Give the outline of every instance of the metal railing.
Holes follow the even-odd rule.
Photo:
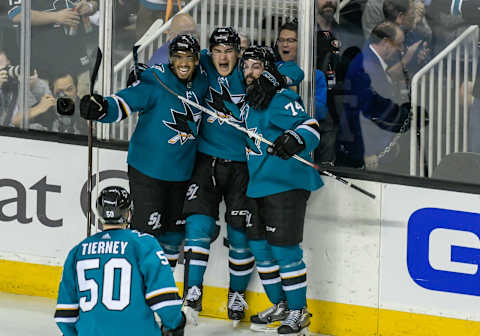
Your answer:
[[[468,87],[467,83],[475,80],[476,76],[478,60],[477,52],[479,36],[479,26],[471,26],[462,33],[456,40],[451,43],[425,66],[415,74],[412,80],[412,119],[410,139],[410,175],[424,177],[425,173],[431,178],[434,169],[439,163],[443,157],[453,152],[468,152]],[[428,125],[417,130],[417,121],[420,117],[420,125],[424,125],[428,112]],[[460,101],[460,88],[461,82],[465,83],[463,90],[463,102]],[[420,107],[420,113],[418,113],[417,107]],[[452,84],[454,92],[452,96]]]
[[[208,37],[213,29],[220,26],[231,26],[248,36],[250,43],[262,44],[273,47],[280,27],[287,19],[298,15],[298,0],[192,0],[179,12],[191,14],[199,27],[200,43],[203,49],[207,47]],[[166,32],[170,27],[171,19],[162,25],[161,21],[154,24],[136,44],[142,45],[138,50],[139,62],[147,63],[157,49],[166,42],[167,36]],[[102,139],[129,140],[137,120],[136,114],[121,122],[104,126]],[[113,69],[111,92],[116,92],[125,87],[128,75],[133,65],[133,56],[128,53]]]

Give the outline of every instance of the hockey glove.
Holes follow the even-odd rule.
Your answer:
[[[275,68],[268,70],[270,71],[265,70],[260,77],[252,82],[247,88],[246,93],[247,93],[246,98],[248,102],[254,109],[259,110],[264,110],[268,107],[270,103],[277,91],[285,87],[286,87],[286,82],[284,77],[280,74],[276,68]]]
[[[133,83],[140,79],[141,73],[147,69],[149,68],[148,65],[141,63],[139,63],[135,74],[135,64],[132,68],[132,69],[129,74],[126,85],[127,85],[127,87],[131,86]]]
[[[186,318],[184,313],[183,311],[181,312],[182,316],[182,320],[179,326],[175,329],[170,330],[166,330],[162,324],[161,330],[163,336],[183,336],[184,334],[184,330],[186,323]]]
[[[80,105],[80,113],[81,117],[87,120],[100,120],[106,116],[108,107],[108,102],[101,95],[95,94],[93,96],[87,95],[81,98]]]
[[[283,159],[286,160],[305,149],[305,142],[303,138],[299,134],[292,130],[287,130],[274,141],[273,146],[269,146],[267,150],[269,154],[278,156]]]

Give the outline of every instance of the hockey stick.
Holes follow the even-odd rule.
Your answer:
[[[92,120],[88,120],[88,126],[89,130],[88,137],[88,168],[87,191],[87,205],[88,203],[87,212],[87,237],[91,236],[91,227],[92,211],[91,207],[92,193],[92,153],[93,131],[93,125]],[[92,102],[100,105],[93,97],[94,86],[98,75],[98,73],[103,56],[100,47],[97,50],[96,61],[92,73],[90,81],[90,94]]]
[[[273,143],[260,135],[232,122],[227,118],[220,116],[214,112],[178,94],[167,86],[166,84],[162,82],[155,72],[152,73],[161,86],[170,93],[175,96],[183,102],[192,106],[214,117],[222,119],[222,121],[242,132],[247,134],[250,138],[254,138],[270,146],[273,146]],[[319,165],[313,163],[297,155],[294,155],[291,157],[297,160],[334,179],[352,188],[373,199],[377,198],[375,195],[352,183],[342,178],[327,171],[321,169]]]

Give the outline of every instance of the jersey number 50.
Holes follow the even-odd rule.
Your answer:
[[[125,258],[111,258],[103,267],[103,288],[101,301],[106,308],[110,310],[123,310],[130,302],[131,276],[132,266]],[[76,267],[78,279],[79,292],[90,291],[90,300],[85,296],[81,297],[79,303],[81,309],[85,312],[92,310],[97,305],[99,296],[99,287],[97,282],[93,279],[86,279],[86,271],[90,270],[99,269],[101,261],[98,258],[79,261]],[[115,273],[115,269],[120,270],[120,279],[119,283],[120,287],[119,296],[116,300],[113,296],[114,294]]]

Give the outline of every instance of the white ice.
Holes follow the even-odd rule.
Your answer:
[[[61,335],[54,321],[53,316],[56,302],[52,299],[10,294],[0,293],[0,336],[46,336]],[[185,335],[205,336],[226,335],[257,336],[268,335],[263,333],[258,333],[248,330],[248,324],[241,323],[236,329],[233,329],[231,322],[224,320],[201,318],[198,326],[194,328],[189,326],[185,331]]]

